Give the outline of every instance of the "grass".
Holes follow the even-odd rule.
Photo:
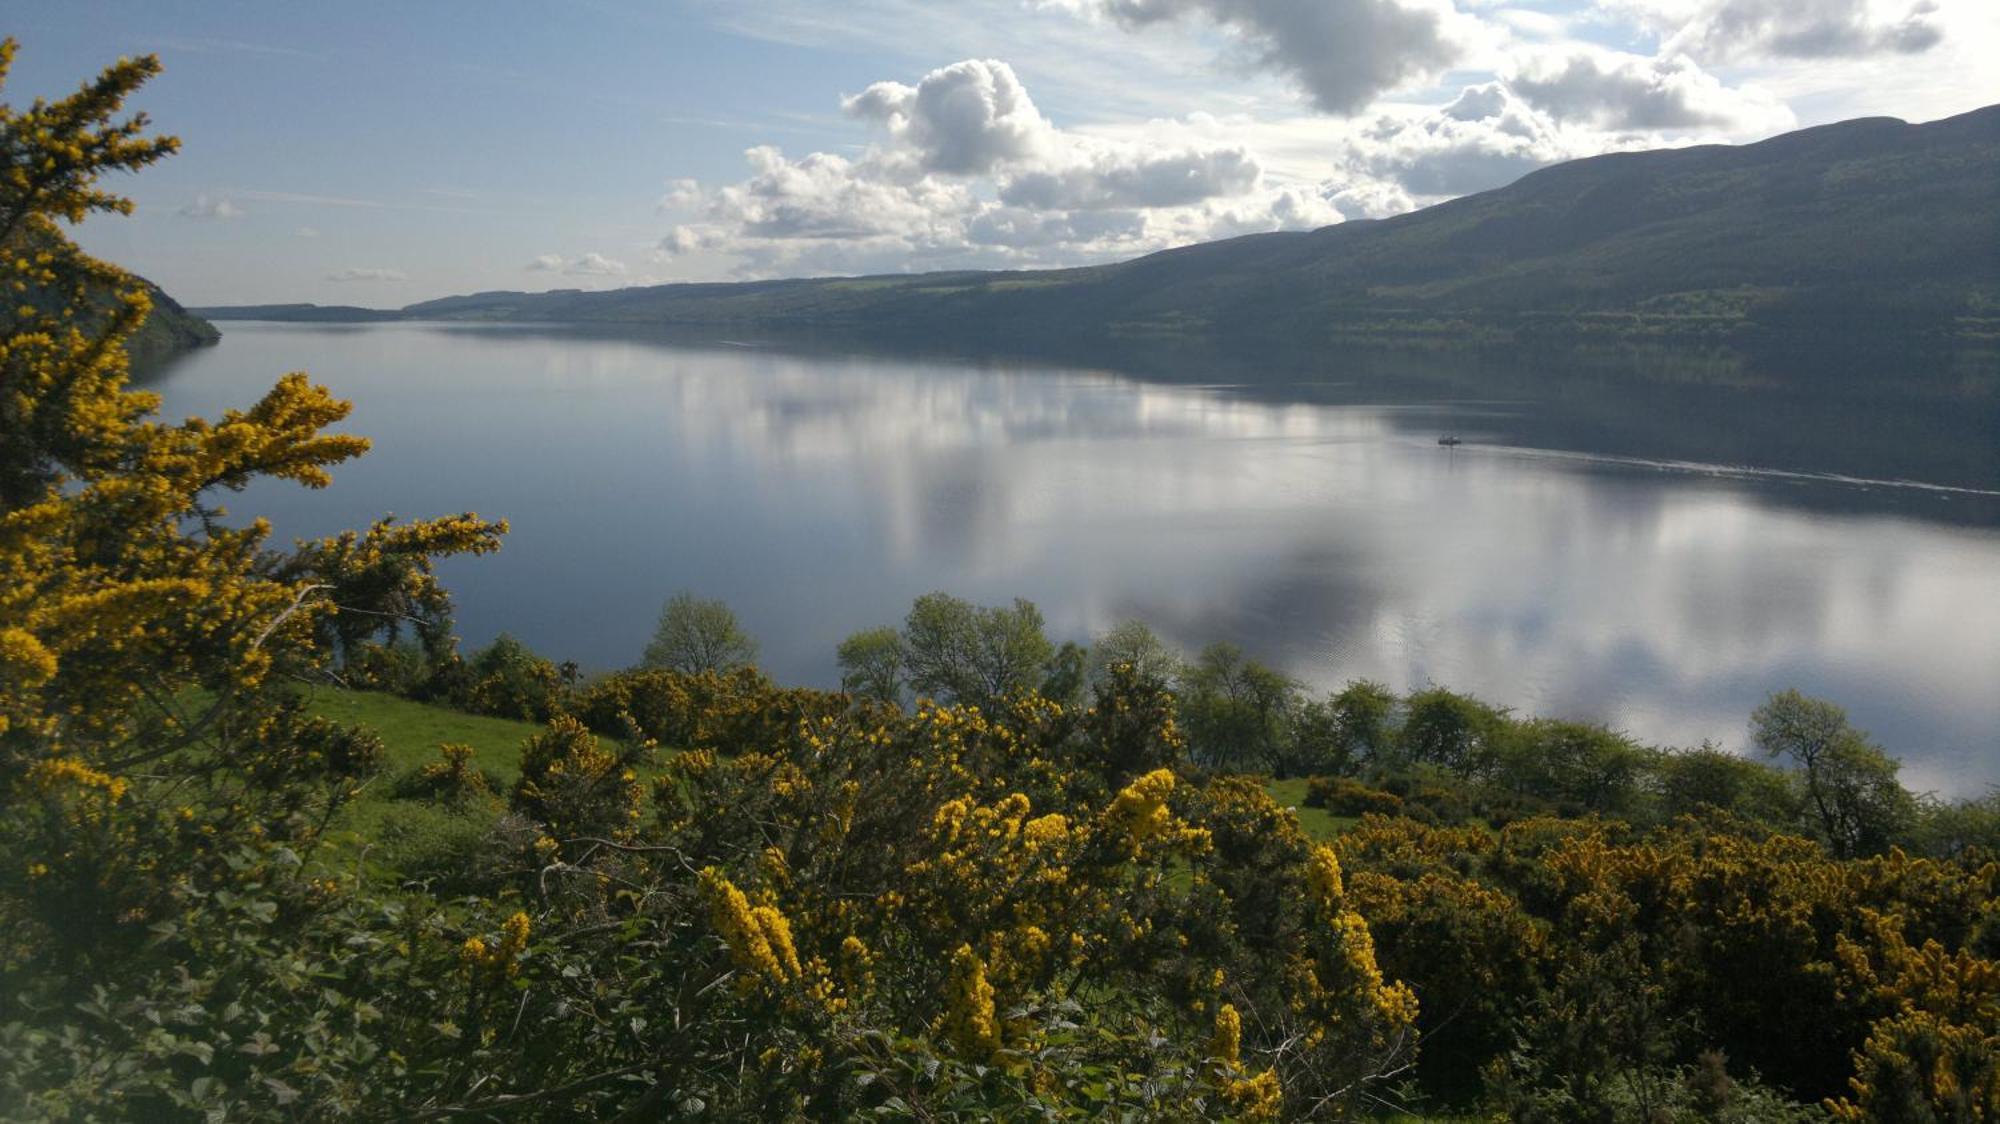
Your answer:
[[[324,859],[336,865],[353,865],[372,878],[393,882],[434,863],[427,857],[477,844],[498,816],[499,804],[454,809],[397,795],[398,782],[426,764],[440,760],[439,745],[448,741],[473,746],[475,764],[485,771],[503,796],[519,776],[522,743],[543,728],[533,723],[468,714],[376,692],[315,688],[305,695],[310,711],[327,719],[371,729],[384,740],[384,769],[366,784],[330,827]]]
[[[1305,806],[1306,781],[1303,777],[1281,780],[1266,780],[1265,785],[1266,792],[1277,802],[1292,809],[1306,834],[1316,840],[1329,841],[1361,823],[1359,817],[1339,816],[1322,809]]]
[[[496,778],[510,784],[518,778],[522,742],[543,729],[535,723],[467,714],[382,693],[319,688],[308,693],[308,705],[313,713],[340,723],[369,727],[381,737],[386,747],[385,763],[390,773],[410,770],[439,759],[438,745],[449,741],[473,746],[476,761]]]

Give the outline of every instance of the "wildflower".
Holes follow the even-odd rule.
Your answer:
[[[745,895],[725,878],[715,867],[702,870],[700,877],[701,892],[709,904],[712,923],[722,936],[739,968],[781,984],[801,975],[801,967],[793,944],[789,921],[772,906],[751,907]]]
[[[1232,1069],[1240,1065],[1241,1024],[1239,1014],[1233,1005],[1225,1003],[1220,1006],[1215,1016],[1210,1049],[1211,1055]]]
[[[1162,768],[1139,777],[1118,793],[1107,815],[1107,820],[1137,843],[1159,834],[1171,826],[1171,815],[1166,805],[1176,782],[1171,770]]]
[[[999,1026],[995,1015],[994,992],[986,977],[984,964],[969,945],[960,945],[952,960],[947,1011],[944,1017],[944,1030],[947,1038],[965,1054],[974,1058],[988,1058],[1000,1047]]]

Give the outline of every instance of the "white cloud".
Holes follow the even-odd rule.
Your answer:
[[[1146,226],[1144,216],[1135,211],[1044,212],[1025,208],[1003,206],[982,211],[966,223],[965,236],[971,244],[1023,249],[1082,244],[1134,244],[1144,237]]]
[[[888,236],[919,240],[926,230],[975,208],[966,186],[927,175],[910,176],[906,165],[890,156],[872,152],[857,161],[830,153],[813,153],[794,161],[772,146],[759,146],[745,154],[755,174],[740,183],[721,188],[710,197],[709,218],[734,226],[750,237],[792,239],[861,239]]]
[[[1103,15],[1132,30],[1198,15],[1224,29],[1232,39],[1237,62],[1282,75],[1297,85],[1315,107],[1330,114],[1349,115],[1365,111],[1382,93],[1425,83],[1461,60],[1468,50],[1472,24],[1442,0],[1133,0],[1056,0],[1056,5]]]
[[[700,202],[701,194],[699,181],[689,178],[677,178],[667,182],[665,192],[657,202],[656,209],[663,213],[687,208]]]
[[[567,259],[559,254],[542,254],[532,259],[524,268],[527,272],[558,272],[568,275],[595,276],[626,276],[630,271],[624,262],[611,259],[597,252],[588,252],[574,259]]]
[[[899,19],[911,29],[897,51],[920,57],[926,42],[1008,46],[1008,61],[974,56],[905,81],[879,81],[841,100],[846,117],[878,127],[864,143],[792,155],[766,144],[749,150],[747,177],[727,184],[671,180],[658,203],[669,224],[656,253],[684,276],[744,276],[1086,264],[1249,231],[1307,229],[1349,219],[1380,218],[1507,183],[1548,164],[1611,152],[1758,139],[1800,124],[1794,105],[1812,107],[1808,122],[1886,109],[1839,94],[1862,85],[1913,89],[1903,56],[1944,36],[1940,64],[2000,39],[1991,0],[1606,0],[1550,6],[1511,0],[1325,0],[1026,0],[1032,10],[1062,9],[1072,18],[1008,20],[1017,0],[965,0],[946,9],[912,0],[854,0],[839,18],[791,0],[740,19],[789,27],[787,42],[835,33],[849,17],[888,36]],[[1958,64],[1946,108],[1962,109],[1969,83]],[[1659,45],[1653,54],[1611,49],[1606,43]],[[1063,107],[1089,107],[1083,121],[1071,122]],[[1121,101],[1117,85],[1145,92]]]
[[[850,116],[880,125],[883,140],[854,156],[819,151],[792,159],[771,145],[748,150],[749,178],[710,190],[678,180],[661,203],[669,211],[694,210],[702,219],[672,227],[657,246],[666,257],[718,252],[735,257],[749,275],[797,268],[849,273],[864,270],[1055,264],[1102,260],[1205,237],[1211,229],[1273,229],[1314,218],[1338,222],[1339,212],[1263,184],[1260,164],[1244,145],[1225,143],[1162,122],[1165,144],[1092,136],[1059,128],[1043,115],[1009,64],[976,58],[933,70],[913,85],[879,81],[841,103]]]
[[[620,276],[628,272],[627,266],[622,262],[614,260],[595,252],[588,252],[566,265],[564,272],[568,275]]]
[[[1413,200],[1451,197],[1501,186],[1536,168],[1591,151],[1596,145],[1586,146],[1497,81],[1466,88],[1457,99],[1442,108],[1418,114],[1385,114],[1344,139],[1341,164],[1363,183],[1346,188],[1355,206],[1372,207],[1395,198],[1384,190],[1387,186]]]
[[[915,88],[892,81],[878,82],[842,103],[850,116],[884,123],[891,135],[915,149],[924,170],[962,175],[987,172],[1001,166],[1036,162],[1056,144],[1054,127],[1043,117],[1008,63],[989,59],[969,59],[929,72]]]
[[[1740,132],[1775,131],[1795,124],[1792,113],[1774,98],[1753,89],[1730,89],[1683,54],[1653,59],[1586,48],[1564,56],[1547,55],[1529,58],[1506,82],[1510,90],[1557,121],[1579,121],[1611,129],[1670,130],[1717,128]]]
[[[1060,169],[1029,171],[1010,178],[1000,189],[1000,199],[1007,204],[1043,210],[1184,206],[1215,197],[1240,195],[1258,184],[1260,165],[1241,147],[1156,154],[1111,149],[1091,152],[1083,161]]]
[[[1503,8],[1490,13],[1490,19],[1518,35],[1529,39],[1550,40],[1561,38],[1569,33],[1570,25],[1568,20],[1546,12],[1525,8]]]
[[[1811,60],[1920,53],[1941,43],[1944,33],[1937,0],[1693,0],[1613,0],[1612,10],[1632,16],[1662,36],[1662,54],[1685,53],[1701,59],[1718,62],[1773,58]]]
[[[314,227],[308,226],[300,226],[294,231],[294,235],[299,238],[306,239],[315,239],[320,237],[320,231]]]
[[[193,201],[179,209],[178,213],[185,217],[208,220],[225,220],[239,217],[245,212],[227,197],[211,197],[204,193],[196,195]]]
[[[326,280],[338,282],[400,282],[408,280],[407,274],[399,270],[387,268],[349,267],[326,274]]]

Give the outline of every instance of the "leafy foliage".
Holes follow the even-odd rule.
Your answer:
[[[757,655],[757,644],[741,627],[734,614],[723,601],[701,599],[683,591],[669,599],[663,607],[653,638],[645,650],[642,665],[687,673],[730,671],[753,663]]]

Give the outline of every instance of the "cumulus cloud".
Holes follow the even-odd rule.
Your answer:
[[[973,201],[965,186],[926,176],[908,177],[894,158],[872,153],[857,161],[836,154],[814,153],[793,161],[774,146],[760,146],[745,153],[754,175],[711,195],[709,218],[737,226],[747,235],[760,238],[841,239],[918,235],[933,223],[970,210]]]
[[[1364,111],[1382,93],[1421,82],[1445,71],[1465,55],[1464,21],[1445,0],[1229,0],[1066,0],[1064,6],[1097,12],[1132,30],[1199,15],[1223,29],[1234,39],[1237,52],[1252,65],[1281,74],[1296,83],[1314,106],[1331,114],[1351,115]]]
[[[701,196],[700,184],[697,180],[689,178],[678,178],[667,182],[665,191],[656,204],[660,213],[684,209],[699,203]]]
[[[304,239],[317,239],[320,235],[320,231],[314,227],[308,226],[300,226],[294,232],[295,236]]]
[[[1627,0],[1615,7],[1632,13],[1663,36],[1662,54],[1685,53],[1709,61],[1740,61],[1765,57],[1808,60],[1920,53],[1937,45],[1943,37],[1936,0],[1701,0],[1691,8],[1683,0]]]
[[[1215,197],[1242,194],[1256,185],[1261,171],[1256,160],[1241,147],[1156,154],[1114,150],[1091,152],[1082,161],[1064,168],[1024,172],[1008,180],[1000,189],[1000,200],[1010,205],[1046,210],[1184,206]]]
[[[390,268],[348,267],[326,274],[326,280],[340,282],[400,282],[408,280],[407,274],[402,271]]]
[[[1559,121],[1579,121],[1614,129],[1677,130],[1700,128],[1763,131],[1787,127],[1795,122],[1788,110],[1774,99],[1751,90],[1729,89],[1685,55],[1651,58],[1588,50],[1561,57],[1534,58],[1508,79],[1506,86],[1528,103]]]
[[[913,82],[877,81],[840,103],[849,116],[878,126],[873,142],[855,152],[790,155],[769,144],[747,150],[748,175],[713,187],[682,179],[669,183],[660,208],[677,221],[657,243],[660,259],[693,256],[746,277],[932,269],[1041,267],[1108,261],[1187,243],[1262,231],[1310,229],[1348,220],[1383,218],[1438,200],[1499,187],[1548,164],[1599,153],[1765,133],[1792,125],[1788,109],[1754,87],[1730,88],[1687,55],[1639,56],[1574,42],[1516,43],[1516,57],[1438,106],[1384,104],[1372,116],[1338,120],[1317,114],[1281,121],[1207,115],[1101,125],[1087,132],[1060,126],[1043,112],[1012,67],[995,59],[970,59],[934,70]],[[1133,24],[1205,14],[1247,39],[1301,16],[1247,0],[1063,0]]]
[[[1393,197],[1383,190],[1386,185],[1410,199],[1451,197],[1501,186],[1537,168],[1581,154],[1576,143],[1555,122],[1497,81],[1466,88],[1452,103],[1420,116],[1383,115],[1344,140],[1343,164],[1359,177],[1377,182],[1352,196],[1355,206],[1376,206]]]
[[[226,197],[211,198],[207,193],[197,194],[193,201],[179,209],[178,213],[185,217],[207,220],[224,220],[239,217],[245,212]]]
[[[563,268],[564,260],[562,256],[557,254],[545,254],[538,256],[529,262],[525,268],[528,272],[557,272]]]
[[[841,102],[848,115],[880,126],[879,142],[853,156],[819,151],[795,158],[770,145],[748,150],[749,177],[713,189],[678,180],[661,203],[664,211],[697,213],[700,220],[676,225],[657,244],[664,257],[717,251],[736,256],[750,275],[807,268],[829,271],[1055,264],[1098,260],[1203,237],[1214,224],[1248,224],[1262,230],[1304,221],[1307,208],[1263,185],[1261,165],[1246,147],[1184,135],[1172,144],[1142,143],[1091,136],[1059,128],[1044,115],[1008,63],[974,58],[933,70],[913,85],[880,81]],[[1339,213],[1323,206],[1313,216],[1337,222]]]
[[[913,147],[926,170],[961,175],[986,172],[1003,165],[1033,162],[1055,144],[1055,129],[1040,112],[1008,63],[987,59],[969,59],[929,72],[915,88],[892,81],[878,82],[843,102],[843,109],[851,116],[883,123],[891,135]]]

